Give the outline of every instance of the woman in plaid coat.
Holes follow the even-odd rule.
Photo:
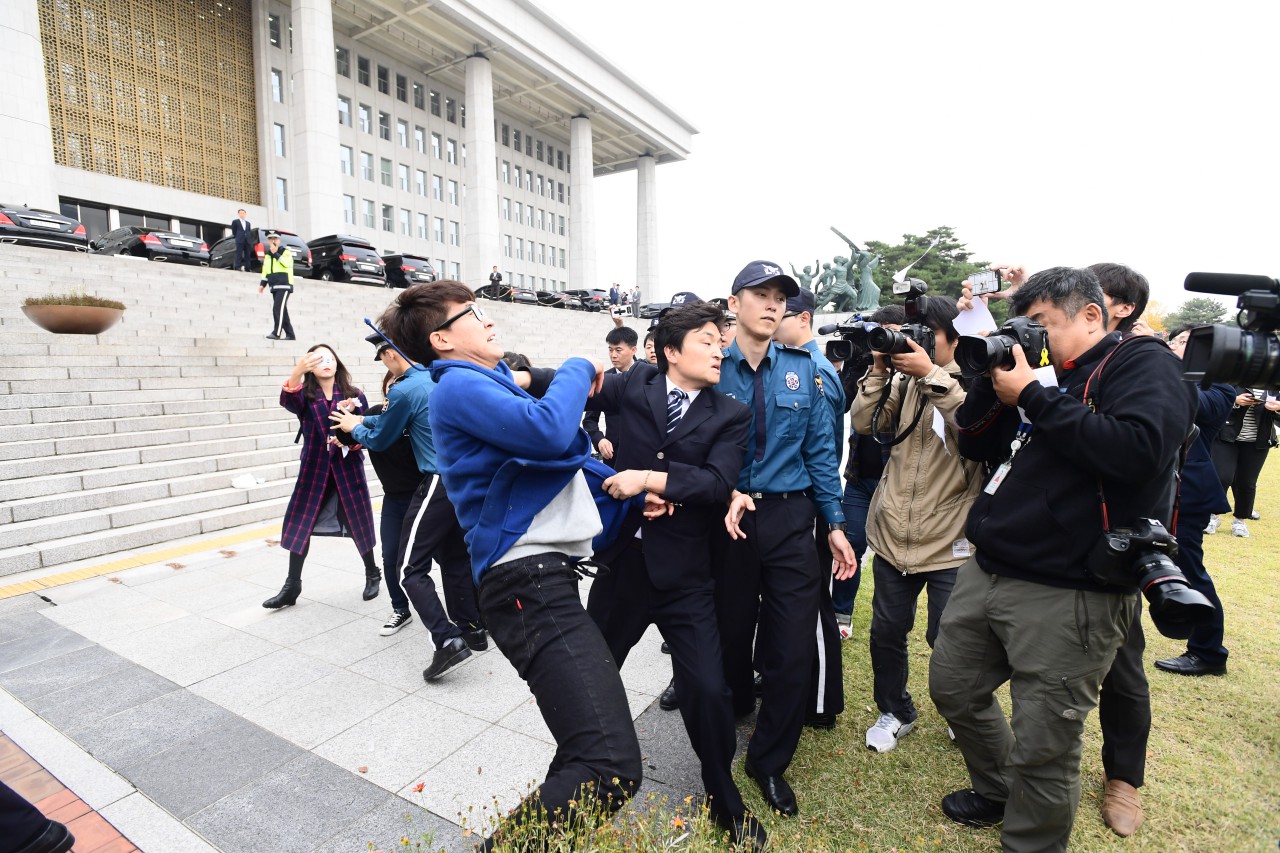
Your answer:
[[[338,443],[330,431],[329,414],[337,408],[363,413],[368,404],[361,390],[352,385],[348,372],[329,345],[317,344],[298,360],[289,379],[283,386],[279,403],[299,418],[303,444],[300,472],[284,518],[281,543],[290,553],[288,577],[280,593],[264,602],[264,608],[275,609],[295,604],[301,592],[301,573],[312,535],[353,537],[364,564],[366,580],[363,596],[366,601],[378,596],[380,571],[372,556],[376,543],[370,496],[365,475],[363,453],[359,446],[347,448]]]

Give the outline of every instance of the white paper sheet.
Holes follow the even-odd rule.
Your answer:
[[[979,298],[975,298],[971,308],[959,312],[952,324],[960,335],[970,335],[995,331],[998,327],[986,303]]]

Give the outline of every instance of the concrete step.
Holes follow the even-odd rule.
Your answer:
[[[291,446],[295,433],[282,430],[273,434],[255,435],[226,439],[211,439],[106,451],[98,451],[12,460],[0,462],[0,481],[9,481],[52,474],[93,471],[106,467],[138,465],[219,454],[220,455]]]
[[[138,448],[253,436],[279,433],[279,420],[255,421],[234,424],[226,423],[186,429],[178,428],[128,432],[117,432],[106,435],[96,435],[28,441],[18,441],[0,444],[0,460],[33,459],[49,456],[61,456],[131,448]]]

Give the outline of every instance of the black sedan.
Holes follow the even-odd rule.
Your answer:
[[[0,204],[0,243],[13,243],[67,249],[83,252],[88,252],[88,239],[84,225],[76,220],[58,213],[18,205]]]
[[[199,238],[159,229],[139,226],[126,226],[109,232],[89,245],[95,254],[118,255],[130,255],[151,260],[209,266],[210,254],[207,244]]]
[[[252,250],[249,265],[249,272],[260,273],[265,253],[266,234],[272,232],[279,233],[282,244],[293,254],[295,276],[305,278],[311,275],[311,249],[296,233],[287,230],[271,228],[254,228],[249,231]],[[210,251],[210,266],[216,268],[233,269],[235,260],[236,249],[234,237],[227,237],[214,243]]]
[[[403,253],[383,255],[388,287],[406,288],[414,284],[435,282],[438,277],[430,260],[425,257]]]
[[[536,291],[537,300],[540,305],[563,309],[576,310],[585,310],[580,299],[558,291]]]
[[[521,287],[509,287],[503,284],[490,284],[479,287],[475,292],[478,297],[498,301],[537,305],[540,301],[536,291]]]

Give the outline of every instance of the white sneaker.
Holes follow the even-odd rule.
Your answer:
[[[838,630],[841,640],[850,640],[853,636],[851,622],[851,615],[842,614],[836,613],[836,619]]]
[[[893,713],[885,713],[880,716],[875,725],[867,730],[866,739],[866,746],[882,754],[895,748],[899,739],[911,732],[914,727],[914,722],[902,723]]]
[[[391,636],[413,621],[413,616],[408,610],[404,611],[393,611],[390,617],[380,630],[380,636]]]
[[[1221,520],[1219,516],[1213,513],[1210,517],[1209,522],[1204,531],[1204,535],[1211,535],[1215,534],[1221,524]]]
[[[1239,519],[1235,519],[1232,523],[1231,530],[1233,536],[1243,538],[1248,538],[1250,535],[1249,531],[1243,520]]]

